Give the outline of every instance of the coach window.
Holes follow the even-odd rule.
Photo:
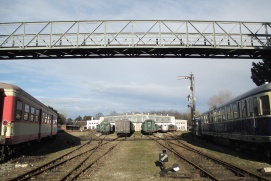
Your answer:
[[[46,124],[48,124],[50,119],[50,117],[48,113],[46,119],[47,117],[46,122]]]
[[[35,118],[35,108],[31,107],[31,112],[30,121],[32,121],[33,122]]]
[[[259,114],[258,107],[258,102],[257,97],[254,97],[253,100],[253,110],[255,111],[253,111],[256,116],[260,115]]]
[[[232,118],[231,110],[231,106],[228,106],[227,109],[227,120],[231,120]]]
[[[217,114],[218,115],[216,111],[213,111],[213,114],[214,122],[217,122],[218,120]]]
[[[53,120],[53,116],[50,115],[49,124],[52,124]]]
[[[46,113],[45,120],[45,124],[49,123],[48,122],[49,115],[47,114]]]
[[[249,117],[252,117],[253,115],[253,107],[252,98],[249,98],[248,104],[249,110]]]
[[[30,108],[28,104],[25,104],[24,107],[25,108],[24,111],[24,120],[27,121],[29,120],[29,110]]]
[[[226,117],[225,108],[223,108],[221,114],[222,112],[222,121],[226,121]]]
[[[245,100],[242,104],[242,117],[245,118],[247,117],[247,100]]]
[[[232,112],[233,110],[233,119],[237,119],[238,117],[238,111],[237,113],[238,110],[236,102],[235,104],[233,104],[232,110],[233,108]]]
[[[206,123],[207,119],[206,121],[206,115],[202,115],[202,122],[205,123]]]
[[[208,114],[205,114],[204,117],[204,123],[209,123],[209,121]]]
[[[42,123],[46,122],[45,121],[45,113],[43,113],[42,116]]]
[[[260,99],[261,101],[262,115],[269,115],[270,113],[270,107],[269,96],[267,95],[263,96],[261,96]]]
[[[47,124],[50,124],[50,117],[51,117],[48,113],[47,118]]]
[[[241,118],[242,116],[242,106],[243,102],[238,102],[238,118]]]
[[[211,122],[210,119],[210,114],[208,113],[206,114],[206,118],[204,122],[204,123],[208,123],[207,124]]]
[[[218,112],[218,121],[221,122],[222,120],[222,113],[223,115],[221,108]]]
[[[39,111],[40,110],[36,109],[36,113],[35,118],[36,116],[36,122],[40,121],[39,120]]]
[[[16,114],[16,119],[19,120],[21,119],[22,115],[22,102],[21,101],[17,101]]]
[[[47,121],[47,114],[45,112],[44,118],[44,122],[46,125]]]
[[[49,115],[45,113],[44,123],[47,124],[48,116]]]
[[[213,113],[211,111],[209,114],[209,115],[210,120],[209,118],[211,124],[212,123],[214,122]]]
[[[53,117],[54,123],[55,124],[57,124],[57,121],[55,116]],[[93,124],[95,124],[95,127],[98,123],[97,122]]]

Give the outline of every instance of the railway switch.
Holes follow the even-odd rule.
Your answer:
[[[163,149],[162,153],[159,154],[159,161],[162,162],[168,162],[168,156],[165,149],[164,151]]]
[[[171,175],[172,176],[174,177],[174,175],[176,176],[174,172],[178,172],[180,169],[179,165],[175,163],[170,167],[168,168],[166,168],[166,163],[164,162],[168,162],[168,153],[167,155],[166,150],[162,150],[162,153],[159,153],[159,161],[157,161],[155,162],[156,166],[159,166],[161,170],[160,172],[160,176],[162,177],[167,176],[167,177]]]

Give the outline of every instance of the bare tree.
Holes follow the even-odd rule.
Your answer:
[[[58,118],[58,122],[61,124],[65,124],[66,117],[66,113],[59,113]]]
[[[208,105],[211,108],[212,107],[221,105],[227,102],[233,98],[232,92],[228,90],[222,90],[221,92],[220,90],[218,94],[213,96],[209,98]]]
[[[103,116],[103,113],[100,112],[95,115],[95,119],[98,119]]]

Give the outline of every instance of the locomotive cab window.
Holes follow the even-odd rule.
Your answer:
[[[269,96],[267,95],[263,96],[260,97],[261,106],[262,112],[261,110],[262,115],[269,115],[270,113],[270,107]]]
[[[16,119],[19,120],[22,118],[22,106],[23,108],[22,104],[23,105],[21,101],[17,101],[16,112]]]
[[[24,120],[27,121],[29,120],[29,112],[30,106],[27,104],[25,104],[24,107]]]

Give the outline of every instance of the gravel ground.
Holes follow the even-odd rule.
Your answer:
[[[94,170],[90,173],[92,180],[132,180],[177,180],[172,178],[160,177],[160,168],[155,165],[155,163],[158,159],[158,154],[161,152],[162,148],[152,141],[126,141],[122,142],[110,153],[103,158],[95,165]],[[55,141],[44,143],[41,145],[34,145],[27,149],[27,150],[24,154],[5,163],[0,164],[0,176],[1,180],[7,180],[25,171],[29,170],[34,166],[38,166],[74,149],[81,144],[87,141],[93,133],[85,131],[83,132],[67,132],[59,133]],[[252,157],[241,154],[227,148],[203,142],[200,139],[193,145],[205,152],[211,153],[220,158],[222,158],[229,162],[233,162],[257,173],[260,174],[259,170],[264,167],[271,167],[270,164],[260,161]],[[174,163],[178,163],[178,159],[169,153],[169,161],[166,166],[170,166]],[[192,143],[191,138],[188,134],[183,134],[182,138]],[[181,175],[189,174],[189,170],[181,170]],[[203,178],[198,178],[195,180],[207,180]],[[114,137],[117,135],[114,134],[109,137]],[[72,137],[76,141],[72,142]],[[16,165],[19,168],[15,168]],[[181,135],[180,131],[178,134]]]

